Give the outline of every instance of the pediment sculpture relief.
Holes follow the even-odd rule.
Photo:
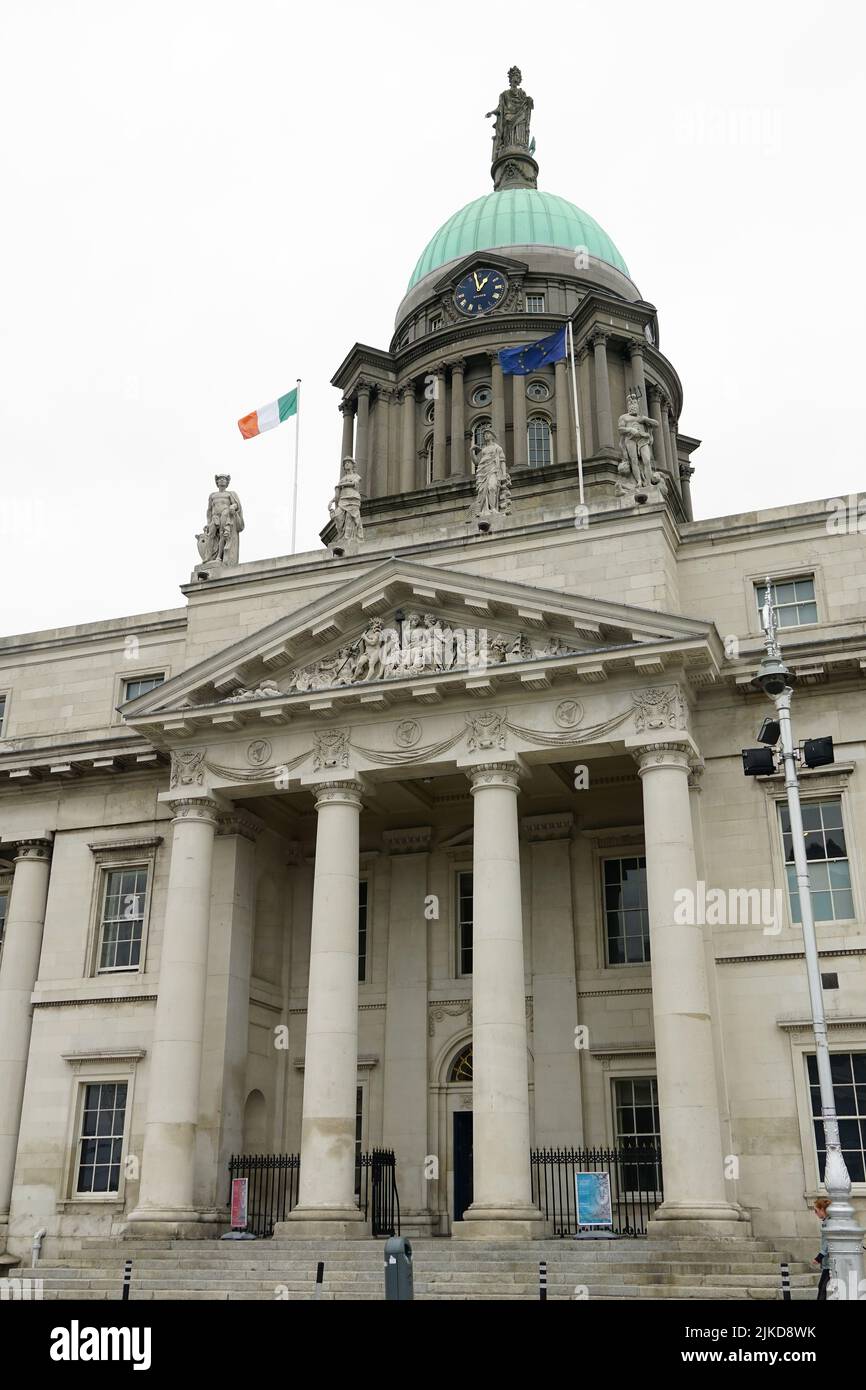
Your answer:
[[[287,693],[301,693],[377,680],[397,679],[466,669],[476,671],[511,663],[544,657],[576,654],[577,648],[569,646],[557,634],[534,644],[525,633],[492,632],[484,628],[461,628],[432,614],[411,613],[399,623],[387,625],[379,618],[374,618],[357,641],[316,662],[294,671],[287,685]]]

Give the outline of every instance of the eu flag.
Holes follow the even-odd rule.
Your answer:
[[[526,346],[500,350],[499,359],[504,374],[526,375],[548,364],[567,357],[566,338],[568,325],[563,325],[561,329],[551,335]]]

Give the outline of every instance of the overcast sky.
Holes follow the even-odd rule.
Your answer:
[[[355,340],[387,348],[397,307],[421,249],[450,213],[489,189],[490,110],[515,62],[532,97],[541,186],[588,210],[617,243],[643,295],[659,307],[662,346],[685,385],[681,431],[703,439],[692,489],[699,518],[864,488],[864,5],[732,0],[716,6],[674,0],[606,5],[569,1],[301,4],[275,0],[4,0],[0,11],[2,503],[0,507],[0,630],[7,634],[181,605],[215,471],[228,471],[245,507],[241,560],[289,553],[293,424],[244,443],[235,420],[303,380],[298,548],[317,549],[339,461],[340,419],[330,377]]]

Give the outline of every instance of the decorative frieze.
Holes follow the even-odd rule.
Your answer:
[[[392,855],[422,853],[429,850],[432,837],[432,826],[405,829],[389,830],[383,831],[383,842],[387,851]]]
[[[314,734],[313,761],[315,771],[349,767],[349,738],[350,732],[348,728],[333,728]]]
[[[171,757],[170,780],[170,790],[179,787],[200,786],[204,784],[205,762],[207,751],[205,747],[196,749],[172,750]]]
[[[530,842],[571,839],[574,829],[574,815],[570,812],[560,814],[531,816],[522,818],[520,824],[523,837]]]
[[[685,703],[677,687],[649,687],[632,692],[634,708],[635,728],[637,733],[651,732],[655,730],[670,729],[685,730],[687,727]]]

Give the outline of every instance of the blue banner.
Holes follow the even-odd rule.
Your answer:
[[[499,352],[499,360],[504,374],[526,375],[544,366],[567,357],[566,337],[567,333],[567,325],[563,325],[556,333],[523,347],[504,349]]]

